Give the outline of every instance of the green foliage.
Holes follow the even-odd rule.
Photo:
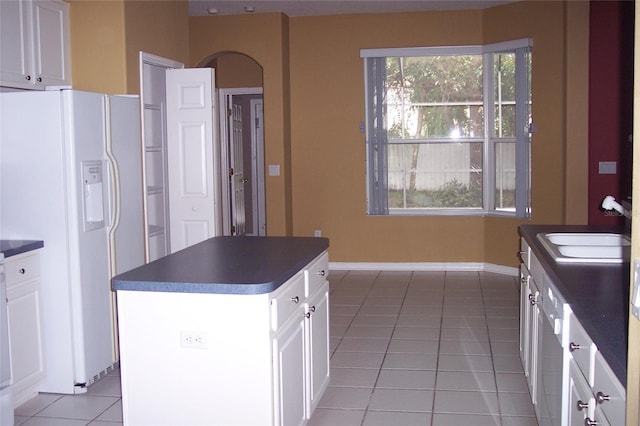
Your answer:
[[[482,193],[479,187],[473,184],[473,182],[468,186],[461,183],[455,179],[454,179],[444,184],[440,191],[434,192],[433,197],[433,207],[440,207],[451,208],[462,207],[482,207]]]

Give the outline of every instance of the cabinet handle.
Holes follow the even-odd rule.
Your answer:
[[[17,271],[21,274],[24,275],[26,272],[27,271],[23,268],[21,268]]]
[[[587,426],[596,426],[600,423],[595,420],[591,420],[589,417],[586,417],[584,421],[584,425]]]
[[[28,82],[29,81],[31,80],[31,76],[30,75],[26,75],[25,78]]]
[[[522,284],[525,284],[527,279],[526,278],[525,276],[522,276],[520,281],[521,281]]]
[[[605,394],[601,392],[598,392],[596,395],[596,399],[598,404],[601,404],[605,402],[610,400],[610,396]]]
[[[38,77],[37,80],[37,82],[42,82],[42,78],[40,77]]]
[[[311,311],[309,312],[315,312],[316,310],[315,304],[314,306],[311,306],[309,310]]]
[[[308,319],[311,317],[311,313],[309,312],[308,312],[304,314],[304,317]]]
[[[536,300],[535,296],[531,294],[529,294],[528,299],[529,297],[530,304],[535,306],[538,302]]]
[[[581,347],[580,345],[573,342],[570,342],[569,347],[569,351],[572,352],[576,351],[577,350],[581,349]]]
[[[525,263],[524,256],[528,253],[525,251],[519,251],[518,254],[518,256],[521,262],[524,263]]]
[[[291,300],[293,303],[298,304],[300,300],[301,299],[297,296],[293,297],[292,296]]]
[[[326,275],[325,270],[320,270],[322,271],[318,271],[318,275],[322,276],[323,278]]]
[[[577,403],[577,407],[578,411],[582,411],[584,409],[588,408],[589,404],[584,402],[580,400],[578,400]]]

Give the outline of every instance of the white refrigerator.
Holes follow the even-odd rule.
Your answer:
[[[42,308],[45,368],[46,378],[39,391],[58,393],[84,393],[87,387],[107,373],[118,361],[115,297],[110,288],[110,277],[144,264],[144,249],[139,98],[107,95],[70,90],[0,93],[0,236],[5,239],[32,239],[45,241],[41,252]]]

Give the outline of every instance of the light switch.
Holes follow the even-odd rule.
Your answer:
[[[617,163],[614,161],[602,161],[600,162],[599,163],[599,174],[616,174],[617,172]]]
[[[280,165],[269,165],[268,168],[269,176],[280,176]]]

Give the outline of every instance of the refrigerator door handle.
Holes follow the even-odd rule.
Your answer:
[[[104,100],[105,104],[106,126],[105,152],[109,169],[109,195],[110,199],[109,206],[109,225],[107,233],[109,244],[109,258],[110,276],[114,276],[116,271],[116,261],[113,249],[115,246],[115,232],[119,225],[120,221],[120,206],[121,202],[120,185],[120,176],[118,163],[113,153],[112,144],[112,136],[110,124],[111,122],[111,115],[109,97],[105,95]]]

